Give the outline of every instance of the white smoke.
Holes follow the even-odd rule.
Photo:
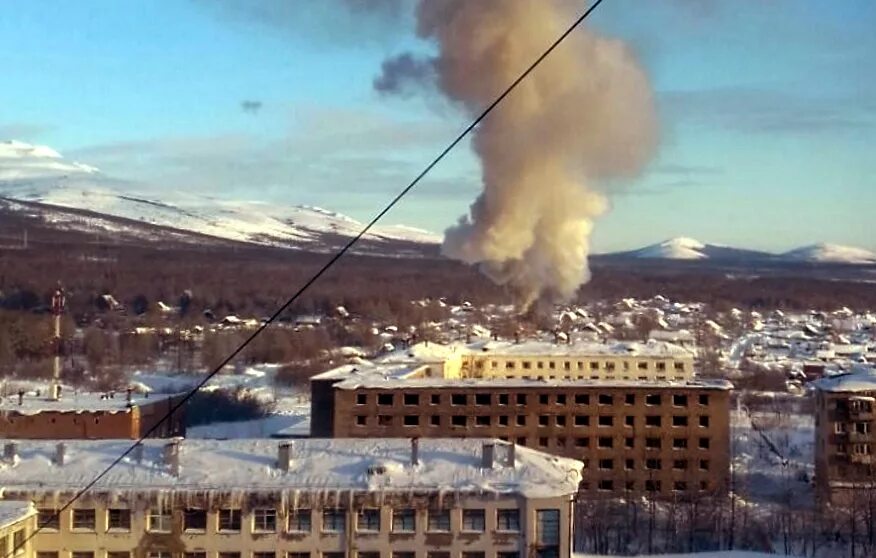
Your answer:
[[[478,266],[495,281],[512,287],[525,307],[541,297],[550,300],[569,299],[590,276],[588,268],[589,239],[595,220],[609,208],[608,198],[618,179],[638,173],[654,152],[657,128],[651,88],[646,76],[629,49],[619,40],[605,38],[580,27],[501,103],[474,132],[473,146],[481,161],[483,190],[465,217],[447,231],[442,251],[448,256]],[[450,99],[461,104],[470,115],[477,115],[532,63],[574,20],[564,0],[420,0],[417,10],[418,35],[439,45],[438,55],[430,62],[438,88]],[[397,76],[383,76],[384,81],[404,82]]]

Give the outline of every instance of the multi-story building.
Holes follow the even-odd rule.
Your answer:
[[[876,487],[876,442],[876,370],[868,369],[857,372],[825,377],[812,383],[815,389],[815,479],[818,495],[824,501],[844,500],[862,493],[865,488],[870,495]]]
[[[30,501],[0,500],[0,556],[15,558],[32,558],[32,546],[30,538],[36,526],[36,509]]]
[[[580,479],[581,463],[489,439],[447,440],[325,440],[310,439],[279,443],[269,440],[201,440],[145,441],[70,507],[57,514],[57,510],[128,447],[128,441],[15,442],[0,473],[3,498],[34,501],[41,531],[32,538],[32,556],[43,558],[427,558],[489,558],[570,557],[574,499]]]
[[[567,348],[555,357],[549,344],[523,344],[519,353],[513,344],[467,356],[464,351],[415,347],[410,353],[377,362],[343,366],[312,378],[312,435],[342,438],[383,437],[491,437],[585,462],[582,490],[593,497],[638,494],[690,498],[724,492],[729,477],[729,397],[732,386],[726,381],[691,380],[688,353],[680,354],[677,363],[665,344],[658,344],[659,354],[651,354],[638,344],[634,351],[621,350],[622,344],[610,350],[577,352]],[[682,380],[624,378],[623,371],[641,370],[647,373],[671,373],[677,370]],[[465,366],[447,365],[459,355]],[[442,361],[441,350],[451,356]],[[615,363],[614,373],[605,363]]]
[[[56,398],[41,394],[23,391],[0,398],[0,438],[15,439],[137,439],[147,434],[151,437],[166,437],[181,436],[185,434],[185,424],[184,411],[182,407],[171,413],[172,408],[180,402],[183,395],[120,393],[67,392]]]

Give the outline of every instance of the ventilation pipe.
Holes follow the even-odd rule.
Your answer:
[[[57,466],[62,466],[65,464],[66,452],[66,446],[63,442],[56,445],[56,449],[54,461]]]
[[[3,456],[5,461],[9,463],[14,463],[18,455],[18,447],[17,443],[13,442],[7,442],[4,447],[4,452]]]
[[[179,457],[180,443],[179,439],[173,439],[173,440],[165,444],[163,450],[163,459],[165,466],[167,466],[173,476],[179,476],[180,468]]]
[[[482,455],[482,465],[481,465],[483,469],[491,469],[494,467],[495,455],[495,444],[492,442],[486,442],[483,444]]]
[[[290,468],[292,453],[292,442],[283,442],[278,445],[278,468],[284,472],[288,472]]]
[[[144,451],[143,443],[137,443],[134,447],[132,451],[132,455],[135,462],[139,464],[142,463]]]
[[[411,466],[415,467],[419,465],[419,438],[413,437],[411,440]]]
[[[510,443],[507,448],[507,452],[508,468],[515,468],[516,464],[516,444]]]
[[[19,390],[18,393],[18,404],[19,406],[23,405],[23,401],[25,392],[23,390]]]

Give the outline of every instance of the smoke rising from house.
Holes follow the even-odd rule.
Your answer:
[[[649,81],[628,47],[621,41],[600,36],[588,29],[579,28],[557,49],[474,131],[473,146],[481,162],[483,191],[470,207],[470,212],[446,232],[443,254],[476,266],[496,282],[511,287],[525,308],[540,298],[551,300],[569,299],[590,276],[587,260],[590,249],[589,239],[596,219],[609,209],[609,198],[621,178],[636,175],[650,158],[656,145],[656,118]],[[403,84],[426,75],[422,68],[434,68],[434,80],[441,92],[472,116],[477,115],[565,30],[575,17],[564,0],[421,0],[417,7],[418,35],[437,44],[438,53],[433,60],[402,64],[384,64],[380,84]],[[418,70],[413,76],[386,75],[387,71],[398,73],[410,68]]]

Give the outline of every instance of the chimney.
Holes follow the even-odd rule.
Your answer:
[[[18,404],[19,406],[23,405],[23,401],[25,392],[23,390],[19,390],[18,393]]]
[[[165,466],[167,466],[173,476],[179,476],[180,468],[179,459],[180,439],[175,438],[165,444],[163,450],[163,459]]]
[[[50,387],[50,398],[55,401],[59,400],[61,396],[61,385],[57,383],[52,383]]]
[[[288,472],[290,468],[292,453],[292,442],[281,442],[278,447],[278,468],[284,472]]]
[[[66,445],[63,443],[58,443],[56,446],[55,458],[54,461],[57,466],[63,466],[65,462],[66,452]]]
[[[419,438],[414,436],[411,440],[411,466],[415,467],[419,465]]]
[[[482,463],[481,467],[484,469],[492,469],[494,465],[495,451],[495,444],[492,442],[486,442],[483,444],[482,459]]]
[[[507,466],[513,469],[516,465],[516,444],[510,443],[507,448],[507,457],[508,461]]]
[[[133,458],[138,464],[142,463],[144,448],[142,443],[137,443],[132,450]]]
[[[131,406],[132,405],[133,397],[133,389],[129,386],[126,391],[126,396],[127,406]]]
[[[8,463],[13,463],[16,461],[18,454],[18,444],[14,442],[7,442],[4,447],[4,460]]]

